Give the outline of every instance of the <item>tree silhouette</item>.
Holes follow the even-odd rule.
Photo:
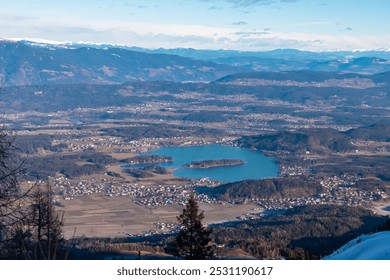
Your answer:
[[[25,200],[30,190],[25,191],[23,192],[19,186],[17,178],[21,169],[23,162],[19,162],[18,156],[16,154],[16,148],[14,145],[14,137],[11,132],[7,132],[2,128],[0,128],[0,258],[8,258],[8,252],[7,248],[9,239],[12,238],[12,229],[15,225],[15,224],[20,222],[25,214],[24,211]]]
[[[176,255],[177,255],[186,259],[191,259],[193,260],[198,259],[202,259],[211,258],[213,254],[211,243],[211,232],[213,231],[202,224],[202,220],[204,219],[204,215],[203,211],[199,213],[199,208],[198,204],[193,195],[191,195],[186,204],[181,215],[176,217],[178,221],[181,225],[181,229],[175,239],[176,251]]]
[[[64,242],[62,229],[63,223],[63,212],[61,216],[55,209],[52,203],[53,202],[51,186],[48,181],[46,188],[38,188],[33,194],[33,199],[31,207],[32,211],[30,215],[33,228],[33,234],[35,246],[34,247],[34,258],[43,259],[56,259],[59,252],[62,251]]]
[[[6,133],[2,130],[0,130],[0,226],[4,227],[12,221],[15,216],[14,210],[15,209],[11,207],[14,206],[16,201],[20,198],[19,187],[17,180],[17,174],[19,170],[15,163],[13,159],[15,157],[14,150],[13,142],[13,138]]]
[[[17,259],[30,259],[50,260],[66,258],[67,254],[65,247],[62,229],[63,223],[63,214],[58,213],[53,205],[52,191],[49,181],[46,186],[37,185],[29,197],[28,204],[24,209],[24,217],[17,221],[10,229],[10,238],[6,246],[8,258]]]

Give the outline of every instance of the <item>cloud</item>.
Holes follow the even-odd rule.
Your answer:
[[[269,35],[271,33],[267,31],[260,31],[254,30],[256,31],[239,31],[234,33],[234,35],[240,36],[240,38],[255,36],[258,37],[265,35]]]
[[[334,22],[326,21],[321,21],[317,20],[319,21],[307,21],[299,23],[300,26],[321,26],[332,25],[333,23]]]
[[[8,13],[1,13],[0,11],[0,21],[9,21],[10,23],[13,22],[21,22],[34,21],[40,19],[37,17],[22,15],[16,15]]]
[[[234,4],[235,7],[239,7],[241,8],[248,7],[256,5],[269,5],[275,3],[275,1],[273,0],[223,0],[226,2]]]
[[[210,3],[223,2],[233,4],[233,7],[238,8],[245,8],[257,5],[269,5],[281,3],[293,3],[298,1],[300,0],[199,0],[197,1]]]
[[[297,0],[222,0],[228,3],[234,4],[234,7],[245,8],[257,5],[270,5],[280,3],[293,3],[299,1]]]
[[[236,21],[238,22],[233,22],[232,25],[237,25],[235,26],[243,25],[247,25],[248,23],[244,21]]]
[[[341,28],[337,30],[340,32],[348,32],[353,31],[353,28],[349,27],[344,27],[346,28]]]
[[[79,41],[99,43],[109,43],[152,48],[172,48],[225,49],[248,50],[254,51],[287,48],[316,51],[333,50],[376,49],[389,47],[390,36],[356,35],[352,32],[346,32],[330,35],[313,33],[293,32],[278,32],[273,29],[244,29],[245,25],[238,21],[229,27],[223,27],[181,24],[168,24],[145,22],[132,22],[124,20],[89,20],[85,19],[77,20],[38,18],[19,18],[16,24],[15,15],[0,13],[0,35],[5,38],[40,38],[58,41]]]
[[[209,10],[220,10],[224,9],[220,6],[214,5],[210,7],[209,6]]]

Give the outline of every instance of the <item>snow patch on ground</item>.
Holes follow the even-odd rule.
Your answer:
[[[362,235],[349,242],[336,251],[332,254],[324,258],[324,260],[390,260],[390,231],[384,231],[369,235]]]

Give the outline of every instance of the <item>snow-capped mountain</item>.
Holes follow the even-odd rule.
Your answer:
[[[160,80],[165,80],[177,82],[190,81],[202,82],[215,80],[229,74],[244,71],[238,67],[172,55],[147,53],[118,48],[93,47],[88,45],[66,44],[52,44],[52,42],[34,42],[1,40],[0,45],[0,86],[38,85],[45,84],[73,84],[77,83],[98,84],[117,84],[131,81]]]
[[[35,39],[19,39],[9,40],[0,38],[0,86],[85,83],[90,84],[115,84],[133,81],[167,80],[177,82],[184,82],[188,81],[205,82],[213,81],[227,75],[246,72],[273,72],[302,70],[367,74],[368,75],[390,71],[390,52],[325,52],[319,53],[289,49],[264,52],[247,52],[228,50],[163,49],[151,50],[107,43],[63,42]]]
[[[369,235],[363,235],[356,238],[352,240],[343,246],[332,254],[324,258],[324,260],[390,260],[390,231],[384,231]]]

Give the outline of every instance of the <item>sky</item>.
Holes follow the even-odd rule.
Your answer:
[[[132,0],[65,0],[61,1],[47,0],[0,0],[0,38],[9,39],[42,39],[52,41],[107,43],[156,49],[163,48],[228,49],[250,51],[258,51],[289,48],[314,51],[386,49],[390,47],[390,0],[186,0],[146,0],[142,1]]]

